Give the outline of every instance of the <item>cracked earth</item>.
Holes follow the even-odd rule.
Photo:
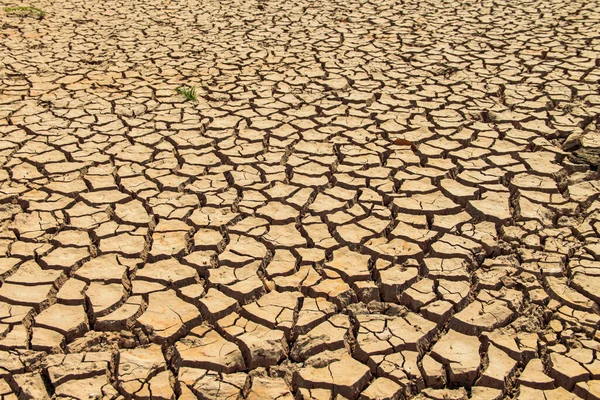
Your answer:
[[[42,19],[0,13],[0,397],[8,399],[454,399],[600,399],[600,186],[597,166],[600,155],[600,4],[594,0],[487,1],[249,0],[104,0],[42,0],[34,5],[47,13]],[[197,101],[188,101],[175,90],[183,86],[196,87]]]

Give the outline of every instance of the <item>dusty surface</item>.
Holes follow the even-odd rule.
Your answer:
[[[600,5],[597,1],[329,1],[43,0],[33,5],[47,12],[43,19],[5,15],[0,16],[0,394],[6,398],[301,399],[499,399],[505,396],[522,399],[600,399],[600,187],[597,171],[599,149]],[[183,84],[197,87],[198,101],[188,101],[174,91]]]

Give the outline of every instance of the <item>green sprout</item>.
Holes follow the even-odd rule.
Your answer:
[[[197,98],[197,94],[196,89],[194,86],[182,86],[178,88],[177,87],[176,92],[181,95],[182,95],[188,100],[196,102]]]
[[[29,6],[16,6],[14,7],[5,7],[4,12],[8,15],[13,15],[21,17],[32,17],[40,20],[44,17],[45,13],[44,11],[35,7]]]

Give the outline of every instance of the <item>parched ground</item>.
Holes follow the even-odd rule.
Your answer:
[[[597,170],[600,151],[600,3],[595,0],[478,1],[365,0],[204,0],[43,0],[33,5],[47,12],[42,19],[0,11],[0,396],[7,399],[336,399],[547,399],[600,399],[600,182]],[[174,90],[185,85],[197,88],[197,101],[188,101]]]

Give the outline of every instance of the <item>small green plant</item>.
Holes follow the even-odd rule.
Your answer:
[[[182,95],[188,100],[196,102],[197,98],[197,94],[196,89],[194,86],[182,86],[178,88],[177,87],[176,92],[181,95]]]
[[[13,15],[23,17],[32,17],[40,20],[44,17],[45,13],[44,11],[35,7],[29,6],[16,6],[14,7],[5,7],[4,12],[8,15]]]

